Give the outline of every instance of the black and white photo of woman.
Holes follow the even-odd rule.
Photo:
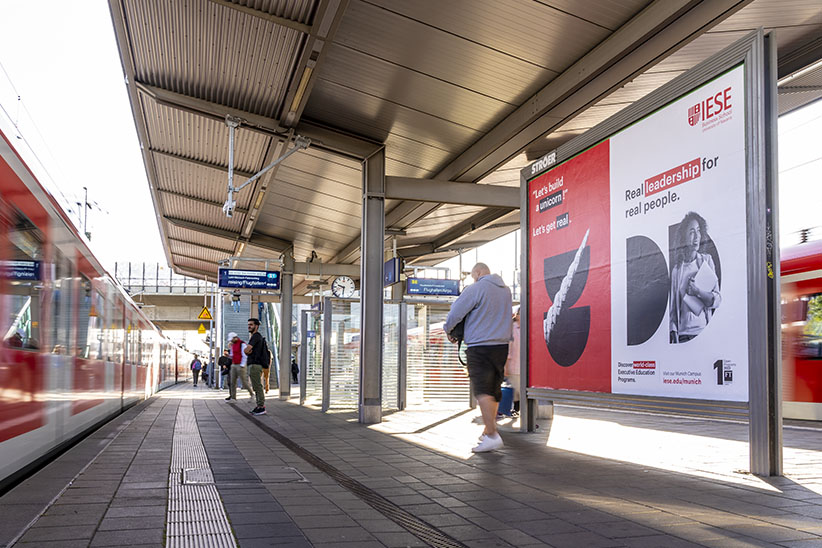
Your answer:
[[[685,343],[697,336],[709,323],[713,314],[721,302],[719,273],[714,258],[716,251],[708,235],[706,220],[695,212],[688,212],[676,227],[674,245],[672,249],[672,264],[670,298],[670,344]]]

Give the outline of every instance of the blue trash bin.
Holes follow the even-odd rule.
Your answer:
[[[498,414],[500,414],[508,416],[512,416],[514,390],[512,386],[504,384],[501,389],[502,393],[501,400],[498,407]]]

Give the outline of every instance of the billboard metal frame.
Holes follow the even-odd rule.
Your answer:
[[[758,476],[782,475],[781,356],[777,179],[776,45],[773,36],[759,29],[711,57],[625,109],[523,169],[521,173],[521,227],[522,249],[520,270],[525,278],[522,285],[521,332],[528,333],[529,247],[530,231],[528,209],[529,182],[555,166],[575,156],[662,108],[711,80],[740,65],[744,65],[745,93],[745,125],[748,264],[748,337],[749,393],[748,402],[731,402],[655,396],[630,396],[618,394],[529,388],[528,336],[521,337],[521,388],[528,401],[522,408],[521,430],[534,431],[538,400],[562,401],[601,407],[616,407],[647,412],[703,415],[749,421],[750,437],[750,471]]]

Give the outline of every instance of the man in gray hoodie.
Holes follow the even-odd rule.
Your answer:
[[[467,346],[468,372],[473,392],[480,408],[485,428],[478,445],[471,450],[474,452],[486,452],[501,448],[504,444],[497,430],[496,419],[498,404],[501,398],[501,385],[508,352],[508,344],[512,334],[512,299],[511,292],[499,275],[491,274],[487,264],[477,263],[470,273],[475,282],[467,287],[452,305],[444,326],[451,342],[457,341],[449,334],[459,322],[465,319],[464,340]]]

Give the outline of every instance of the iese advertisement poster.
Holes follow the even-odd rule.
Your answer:
[[[529,386],[546,388],[729,401],[748,401],[747,261],[744,96],[744,69],[740,65],[604,141],[528,182],[529,248]]]

